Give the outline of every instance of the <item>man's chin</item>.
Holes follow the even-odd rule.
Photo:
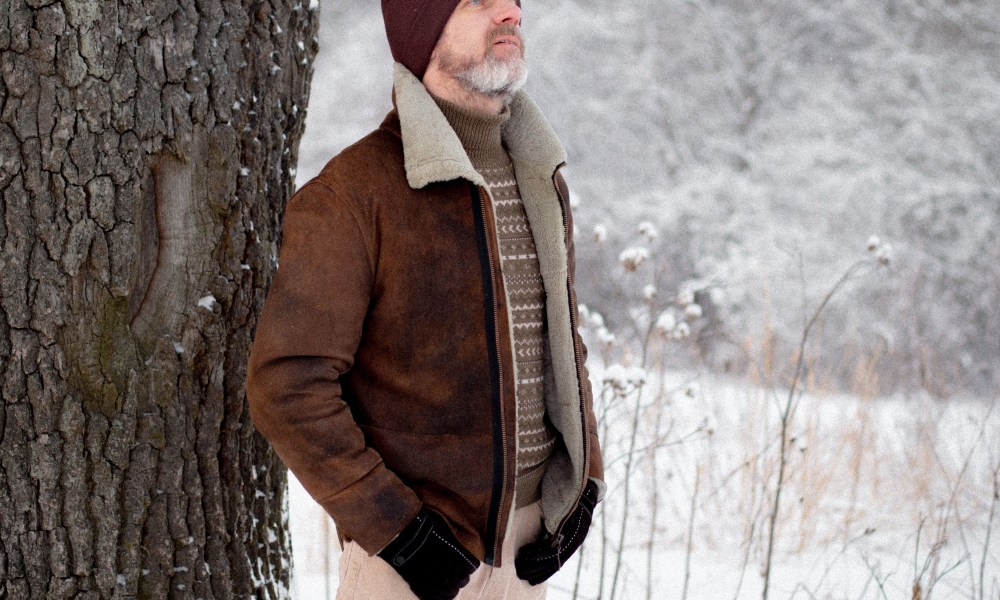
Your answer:
[[[509,77],[500,84],[495,86],[488,94],[497,97],[503,97],[508,98],[522,88],[526,82],[527,78],[527,70],[523,68],[516,73],[511,73]]]
[[[465,89],[469,91],[494,97],[502,97],[511,95],[522,87],[526,81],[528,71],[526,63],[518,56],[504,60],[492,59],[453,74],[454,78],[460,82]]]
[[[527,68],[522,69],[517,78],[510,83],[504,90],[503,95],[507,96],[511,96],[522,88],[523,88],[527,80],[528,75]]]

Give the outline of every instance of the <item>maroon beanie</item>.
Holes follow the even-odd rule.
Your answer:
[[[386,32],[393,59],[407,67],[413,74],[422,79],[430,60],[431,55],[444,28],[459,0],[382,0],[381,4]]]

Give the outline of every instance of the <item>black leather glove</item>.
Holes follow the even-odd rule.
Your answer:
[[[594,481],[589,481],[577,506],[563,529],[563,539],[555,540],[544,528],[541,536],[535,541],[520,548],[515,561],[515,566],[518,577],[532,585],[537,585],[554,575],[580,546],[588,532],[598,497],[598,487]]]
[[[386,548],[377,554],[385,560],[400,574],[420,600],[452,600],[470,580],[470,575],[479,567],[480,561],[459,543],[441,516],[425,508],[415,518]]]

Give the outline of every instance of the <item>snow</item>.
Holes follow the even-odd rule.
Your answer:
[[[772,585],[774,597],[786,598],[798,592],[804,597],[879,598],[879,590],[871,579],[871,566],[880,568],[889,597],[905,596],[912,587],[914,554],[924,560],[935,553],[941,567],[957,562],[973,567],[966,554],[981,555],[992,470],[997,466],[1000,419],[989,403],[974,401],[939,405],[928,398],[868,398],[820,393],[801,398],[793,421],[789,471],[779,521]],[[773,498],[777,413],[775,399],[786,392],[719,378],[687,373],[667,373],[646,383],[646,393],[599,394],[598,418],[609,425],[602,438],[611,486],[599,519],[609,519],[607,542],[612,556],[622,522],[628,522],[622,573],[623,598],[645,598],[649,535],[654,532],[651,560],[654,598],[680,598],[688,544],[692,545],[688,598],[761,597],[764,530]],[[639,427],[641,458],[631,474],[631,503],[627,520],[623,516],[622,494],[625,479],[621,464],[631,442],[630,419],[636,409],[644,416]],[[595,598],[600,576],[600,534],[588,541],[581,584],[585,598]],[[936,592],[953,598],[968,586],[964,574],[944,574]],[[561,590],[571,590],[578,561],[572,561],[556,579]],[[1000,568],[994,557],[987,562],[986,581],[996,587]],[[605,594],[610,590],[611,560],[606,568]],[[916,540],[922,522],[926,539]],[[651,507],[655,499],[657,516],[654,524]]]
[[[205,309],[209,311],[213,311],[214,307],[217,303],[216,299],[213,294],[208,294],[198,300],[197,305],[199,307]]]
[[[608,235],[608,231],[607,226],[602,224],[598,224],[593,227],[593,236],[595,241],[599,244],[604,243],[607,239]]]
[[[643,221],[638,226],[638,232],[643,236],[647,238],[647,240],[651,242],[655,240],[659,235],[657,227],[652,223],[648,221]]]
[[[672,336],[678,324],[678,322],[672,310],[667,310],[660,314],[657,319],[655,325],[657,332],[664,336]]]
[[[693,303],[689,303],[684,308],[684,315],[685,319],[689,321],[693,321],[699,319],[703,316],[703,312],[702,308],[699,304]]]
[[[617,363],[605,370],[600,381],[605,385],[617,390],[623,390],[638,386],[644,385],[648,379],[648,375],[644,369],[637,367],[626,367]]]
[[[642,247],[631,247],[624,250],[619,256],[619,260],[627,271],[635,271],[649,258],[650,252],[648,248]]]

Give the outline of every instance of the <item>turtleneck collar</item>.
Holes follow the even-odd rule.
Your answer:
[[[494,151],[502,148],[502,135],[504,126],[510,118],[510,108],[506,105],[499,114],[492,114],[469,110],[441,98],[433,97],[435,101],[460,140],[467,152],[482,151]]]

